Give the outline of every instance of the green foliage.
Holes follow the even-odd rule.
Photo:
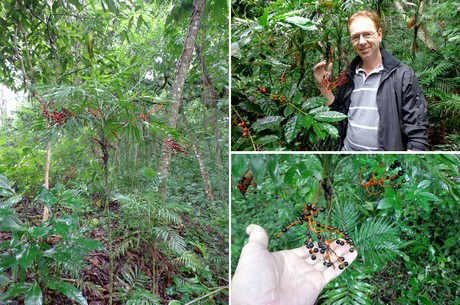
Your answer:
[[[152,250],[157,244],[161,245],[163,251],[180,255],[185,252],[185,242],[177,230],[172,227],[182,225],[182,220],[178,213],[183,212],[183,208],[176,202],[169,200],[167,207],[153,192],[143,194],[137,197],[118,194],[113,194],[113,199],[121,203],[121,208],[125,216],[122,220],[122,230],[128,233],[124,236],[125,240],[123,244],[145,246],[150,247]],[[121,250],[134,249],[122,245]],[[136,243],[130,239],[137,239]],[[122,251],[118,254],[125,254]]]
[[[269,251],[275,251],[300,247],[305,239],[304,230],[294,227],[279,237],[274,236],[295,218],[305,203],[313,200],[320,180],[327,178],[332,184],[332,196],[329,200],[321,190],[317,205],[327,209],[320,222],[347,228],[358,252],[358,258],[342,275],[327,286],[316,304],[454,304],[460,293],[456,284],[458,277],[455,271],[459,266],[457,258],[460,253],[458,241],[458,230],[452,230],[459,225],[458,195],[459,189],[458,183],[460,159],[457,155],[254,155],[232,155],[232,180],[234,187],[238,183],[239,177],[249,169],[253,170],[259,188],[257,194],[247,193],[245,199],[235,187],[232,191],[232,271],[234,271],[242,248],[247,239],[245,228],[252,223],[263,225],[270,237]],[[399,191],[387,187],[377,194],[369,194],[361,185],[361,175],[373,172],[382,161],[384,168],[398,159],[406,171],[404,177],[407,181]]]
[[[52,218],[47,222],[37,226],[25,226],[14,213],[12,206],[12,197],[0,202],[0,232],[11,232],[11,241],[0,244],[0,273],[2,279],[0,289],[5,291],[0,297],[0,301],[10,300],[24,295],[26,304],[41,304],[42,300],[47,298],[42,295],[45,288],[58,291],[79,304],[87,304],[86,300],[77,288],[63,280],[64,276],[78,277],[86,254],[95,250],[102,250],[102,245],[97,241],[84,238],[85,228],[81,228],[77,215],[59,218]],[[50,206],[55,197],[42,191],[38,196],[43,204]],[[5,183],[1,186],[3,190],[8,189]],[[33,281],[27,274],[34,273]],[[7,181],[5,177],[1,176],[3,182]]]
[[[432,150],[458,150],[459,117],[458,95],[459,87],[459,46],[458,1],[446,1],[424,2],[424,6],[414,1],[375,1],[335,0],[331,1],[233,1],[232,12],[232,106],[232,150],[334,150],[333,139],[337,137],[336,129],[328,125],[317,128],[314,121],[304,122],[297,111],[293,111],[290,106],[276,102],[272,95],[286,96],[289,103],[299,107],[297,95],[304,101],[319,95],[316,83],[311,72],[313,67],[322,60],[333,63],[333,80],[344,69],[355,55],[351,47],[346,27],[348,17],[357,10],[372,9],[380,16],[384,35],[382,45],[400,60],[415,70],[427,98],[429,120],[432,125],[429,136]],[[263,130],[254,128],[258,121],[271,116],[280,118],[277,125]],[[237,126],[243,122],[247,125],[247,137],[243,126]],[[263,87],[267,94],[261,94],[258,89]],[[412,17],[416,24],[409,27]]]
[[[121,271],[122,277],[118,279],[122,286],[117,288],[117,293],[120,299],[124,304],[129,305],[139,304],[146,305],[152,305],[161,304],[157,296],[156,296],[143,287],[149,282],[149,278],[135,267],[136,268]]]
[[[308,39],[313,35],[322,35],[327,38],[333,37],[341,42],[343,33],[330,31],[326,25],[311,19],[310,5],[302,5],[302,9],[287,11],[288,7],[279,7],[280,3],[274,3],[264,9],[264,15],[257,21],[239,19],[235,18],[232,57],[232,103],[233,107],[232,150],[313,150],[329,150],[334,148],[334,141],[338,136],[338,130],[332,123],[345,119],[344,115],[329,110],[325,105],[326,100],[316,96],[318,94],[312,75],[306,74],[307,66],[313,64],[309,55],[318,53],[321,49],[315,41]],[[276,41],[283,41],[279,46]],[[326,22],[337,22],[330,19]],[[246,133],[244,127],[249,128]]]

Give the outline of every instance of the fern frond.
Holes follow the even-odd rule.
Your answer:
[[[354,240],[360,252],[360,255],[363,259],[363,261],[372,265],[376,265],[381,268],[389,261],[393,259],[400,254],[399,250],[402,246],[402,243],[399,238],[399,231],[390,220],[383,218],[373,218],[362,224],[361,228],[355,232]]]
[[[423,71],[419,73],[418,73],[417,77],[419,82],[422,86],[427,86],[433,83],[433,82],[444,74],[453,67],[453,63],[448,61],[441,61],[435,66],[427,68]]]

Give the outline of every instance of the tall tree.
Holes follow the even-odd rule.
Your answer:
[[[187,33],[183,48],[182,53],[177,64],[176,76],[170,93],[172,103],[168,111],[168,127],[173,128],[177,127],[177,122],[179,115],[179,108],[181,104],[182,97],[187,74],[191,62],[196,41],[200,27],[202,13],[206,4],[206,0],[194,0],[192,13],[187,31]],[[168,149],[167,145],[163,143],[158,173],[160,181],[159,193],[164,196],[166,195],[167,183],[171,162],[171,153]]]

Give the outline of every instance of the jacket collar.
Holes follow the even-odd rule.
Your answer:
[[[381,48],[380,49],[382,56],[382,64],[384,68],[384,71],[390,71],[400,64],[400,61],[388,53],[385,49]],[[360,57],[356,56],[351,63],[349,67],[349,72],[352,76],[358,66],[362,61]]]

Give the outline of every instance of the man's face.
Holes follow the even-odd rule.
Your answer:
[[[350,25],[349,29],[352,45],[357,55],[361,57],[363,61],[368,59],[372,59],[379,55],[379,45],[381,41],[382,37],[382,30],[376,28],[372,20],[368,18],[362,17],[354,20]]]

